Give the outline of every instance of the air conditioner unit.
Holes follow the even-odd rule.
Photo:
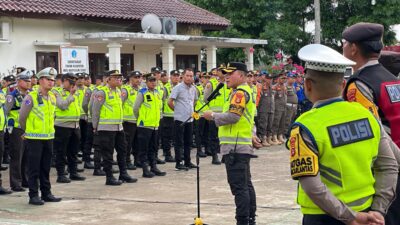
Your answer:
[[[9,33],[10,27],[8,22],[0,22],[0,40],[7,41],[9,40]]]
[[[176,18],[169,17],[165,17],[163,18],[162,19],[162,34],[165,34],[176,35],[177,29],[177,27]]]

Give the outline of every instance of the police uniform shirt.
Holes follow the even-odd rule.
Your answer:
[[[5,115],[8,115],[14,106],[15,104],[15,97],[10,94],[9,93],[6,97],[6,101],[4,109]],[[22,98],[23,101],[23,98],[27,95],[28,91],[27,90],[25,94],[24,94],[18,90],[18,87],[17,89],[19,92]],[[22,104],[22,100],[21,103],[19,104]]]
[[[241,90],[234,90],[231,95],[233,96],[230,99],[230,104],[228,112],[222,113],[214,113],[213,119],[217,127],[229,124],[234,124],[238,122],[245,111],[247,102],[250,101],[250,93],[245,92]],[[236,145],[236,153],[254,155],[254,150],[252,145]],[[227,155],[231,150],[235,148],[235,144],[222,144],[220,147],[220,151],[222,155]],[[253,134],[256,132],[253,130]]]
[[[298,180],[303,189],[313,202],[324,211],[331,216],[345,223],[347,223],[354,219],[356,213],[353,211],[346,205],[335,197],[321,180],[318,168],[318,153],[317,148],[313,143],[311,138],[305,130],[300,129],[300,135],[298,138],[307,144],[301,149],[297,149],[295,154],[291,157],[290,161],[293,162],[297,160],[308,156],[312,156],[310,162],[310,170],[300,170],[301,164],[291,163],[291,173],[293,178]],[[374,175],[379,181],[378,177],[386,179],[381,183],[388,183],[393,182],[392,178],[386,176],[388,171],[398,167],[398,163],[392,159],[393,155],[396,152],[395,156],[398,162],[400,162],[400,152],[384,131],[381,128],[381,136],[377,158],[373,165]],[[386,199],[391,199],[390,195],[394,194],[394,190],[376,188],[375,198],[371,209],[380,212],[385,213],[389,203]],[[341,99],[338,97],[319,101],[314,104],[313,108],[317,107],[326,103]],[[290,145],[290,137],[286,145]],[[295,145],[295,148],[301,148],[299,147]]]
[[[101,90],[98,90],[94,95],[93,102],[91,107],[92,119],[93,128],[98,131],[122,131],[123,129],[122,123],[120,124],[99,124],[101,107],[105,102],[105,92]],[[117,90],[113,90],[111,91],[114,95],[118,93]]]
[[[84,94],[84,97],[82,103],[82,107],[84,111],[87,115],[89,115],[88,112],[89,104],[92,93],[92,92],[91,88],[86,88],[86,90]]]

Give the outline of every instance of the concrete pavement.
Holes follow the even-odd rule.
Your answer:
[[[43,206],[32,206],[27,204],[28,200],[27,192],[23,193],[16,193],[6,196],[0,196],[0,225],[12,225],[16,224],[41,225],[77,224],[98,225],[187,225],[193,223],[193,218],[197,215],[196,192],[196,169],[187,172],[174,170],[174,162],[164,165],[160,165],[161,169],[167,171],[167,176],[147,179],[141,177],[141,170],[129,171],[131,175],[139,178],[139,182],[132,184],[124,184],[118,187],[105,186],[105,177],[92,177],[92,170],[87,170],[82,174],[88,178],[83,182],[73,182],[69,184],[59,184],[55,182],[55,169],[51,170],[52,192],[57,196],[63,197],[63,201],[59,203],[47,203]],[[290,178],[289,169],[289,152],[281,146],[256,151],[260,157],[251,161],[252,178],[257,194],[257,224],[264,225],[296,225],[301,224],[301,214],[295,202],[297,183]],[[211,157],[201,159],[201,210],[203,221],[210,225],[235,225],[234,215],[235,209],[234,202],[227,183],[224,165],[216,166],[211,164]],[[8,176],[8,171],[2,173],[4,187],[9,187]],[[191,161],[195,162],[193,154]]]

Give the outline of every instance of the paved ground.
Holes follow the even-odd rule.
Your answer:
[[[130,171],[130,174],[140,178],[137,184],[124,184],[119,187],[104,186],[105,178],[91,176],[91,170],[87,170],[83,173],[88,179],[83,182],[75,182],[68,184],[56,184],[54,172],[52,169],[52,191],[57,196],[63,197],[63,201],[59,203],[48,203],[43,206],[31,206],[27,204],[28,198],[26,193],[15,193],[0,198],[0,225],[23,224],[46,225],[72,224],[121,225],[127,224],[134,225],[187,225],[192,223],[196,213],[196,169],[186,172],[174,171],[174,164],[161,165],[162,169],[168,172],[167,176],[150,179],[141,178],[140,170]],[[295,202],[296,190],[296,183],[290,179],[288,165],[288,152],[280,146],[257,151],[259,158],[251,161],[253,182],[256,189],[258,209],[258,224],[265,225],[294,225],[301,224],[301,214]],[[235,209],[233,199],[226,181],[226,173],[223,165],[219,166],[211,165],[211,157],[201,159],[201,188],[202,214],[203,222],[213,225],[235,225],[234,214]],[[8,172],[3,173],[5,187],[9,187]]]

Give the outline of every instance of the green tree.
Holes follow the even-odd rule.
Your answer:
[[[313,4],[315,0],[298,0],[294,1],[280,0],[187,0],[191,3],[222,16],[230,20],[232,25],[226,30],[206,33],[206,35],[217,36],[262,39],[267,39],[269,44],[265,46],[256,46],[255,57],[255,65],[267,64],[272,62],[276,53],[281,51],[287,55],[294,55],[303,46],[313,42],[313,38],[312,34],[306,32],[307,21],[313,21],[314,15]],[[388,45],[395,43],[395,34],[389,26],[400,23],[400,18],[398,14],[400,7],[399,0],[376,0],[376,4],[372,5],[370,0],[321,0],[321,15],[322,43],[329,45],[339,50],[341,49],[341,33],[348,26],[361,21],[380,23],[385,26],[384,43]],[[219,49],[217,52],[218,63],[232,61],[245,61],[245,55],[243,49]]]

